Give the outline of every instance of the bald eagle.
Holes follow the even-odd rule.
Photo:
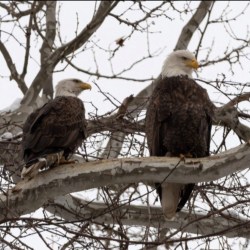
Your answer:
[[[84,90],[91,89],[90,85],[77,79],[67,79],[59,82],[56,88],[55,98],[47,103],[42,107],[36,110],[29,115],[23,127],[22,151],[25,164],[22,173],[22,178],[27,177],[31,178],[43,167],[52,165],[59,161],[62,157],[66,160],[81,144],[86,137],[86,128],[85,111],[83,103],[77,96]]]
[[[213,105],[208,96],[207,92],[192,79],[192,74],[193,70],[198,68],[198,63],[193,54],[188,51],[180,50],[171,53],[166,59],[163,65],[161,74],[162,78],[155,88],[150,99],[146,117],[146,135],[151,156],[161,156],[178,157],[182,155],[186,157],[204,157],[209,155],[211,127],[212,125]],[[187,184],[169,183],[166,181],[162,183],[156,183],[156,189],[161,201],[164,216],[168,219],[173,218],[177,212],[179,212],[188,200],[194,187],[194,183]]]

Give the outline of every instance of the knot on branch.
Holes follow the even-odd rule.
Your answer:
[[[116,118],[119,119],[124,117],[127,111],[129,104],[134,100],[134,96],[133,95],[129,95],[131,96],[126,97],[119,108],[118,112],[117,113]]]
[[[218,125],[222,125],[232,128],[230,129],[235,129],[238,125],[239,123],[237,107],[236,109],[234,106],[224,105],[223,107],[217,108],[215,109],[214,118],[214,123]]]

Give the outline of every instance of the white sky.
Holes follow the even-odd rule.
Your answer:
[[[157,77],[161,69],[162,63],[167,54],[173,50],[184,23],[188,20],[189,16],[185,15],[182,16],[183,20],[177,15],[170,13],[171,17],[175,19],[171,22],[161,18],[154,20],[155,24],[151,30],[158,32],[149,38],[151,52],[166,47],[160,56],[152,60],[147,60],[143,64],[138,66],[128,74],[130,77],[139,78]],[[94,2],[70,2],[66,1],[62,3],[60,21],[62,38],[66,43],[75,36],[76,18],[77,11],[78,13],[80,31],[92,17]],[[138,83],[127,81],[111,80],[91,78],[82,73],[78,72],[68,66],[64,71],[54,74],[54,83],[56,84],[60,79],[73,77],[91,82],[95,80],[102,89],[117,97],[121,101],[127,96],[132,93],[136,94],[149,83]],[[125,41],[125,46],[120,49],[114,59],[113,65],[115,73],[129,66],[131,62],[147,55],[147,45],[146,34],[139,33],[130,39]],[[222,55],[226,46],[234,46],[235,42],[227,36],[223,25],[211,25],[207,31],[205,39],[206,42],[199,56],[198,60],[203,60],[213,40],[215,44],[214,49],[209,57],[216,58]],[[94,34],[93,38],[99,45],[107,49],[116,47],[115,40],[120,37],[128,35],[130,29],[123,25],[118,25],[111,16],[109,17],[98,31]],[[9,105],[18,97],[22,97],[22,93],[18,88],[15,82],[9,80],[9,72],[1,55],[0,56],[0,75],[5,77],[0,77],[0,109],[4,108]],[[198,77],[215,80],[218,74],[222,73],[229,75],[229,79],[241,82],[245,82],[249,77],[249,69],[240,70],[240,66],[233,77],[231,77],[225,64],[207,68],[198,73]],[[7,47],[19,72],[22,68],[24,51],[17,42],[8,37]],[[26,80],[27,84],[30,85],[39,69],[39,43],[32,47],[32,57],[36,60],[31,60]],[[95,65],[93,61],[93,52],[90,50],[84,53],[75,60],[77,66],[95,71]],[[231,23],[231,26],[238,27],[233,31],[237,33],[239,37],[245,38],[249,22],[247,12],[244,17],[240,17],[237,21]],[[107,74],[111,72],[108,58],[101,50],[97,49],[95,53],[100,72]],[[102,103],[103,97],[98,96],[96,87],[94,87],[91,93],[88,92],[84,93],[84,100],[92,100],[96,104],[101,101],[100,109],[105,108]],[[230,16],[234,16],[246,6],[246,2],[231,2],[232,10]],[[217,2],[215,7],[214,16],[218,16],[221,12],[220,10],[225,7],[225,2]],[[198,31],[191,42],[189,49],[192,51],[196,48],[199,34]],[[119,13],[119,9],[122,9],[124,5],[131,5],[128,3],[121,3],[114,12]],[[2,33],[2,41],[6,40],[6,34]],[[6,30],[7,25],[1,24],[2,29]],[[62,69],[62,64],[58,64],[57,70]],[[210,93],[211,98],[217,100],[219,99]],[[66,14],[68,18],[63,18]],[[193,3],[194,6],[199,3]]]

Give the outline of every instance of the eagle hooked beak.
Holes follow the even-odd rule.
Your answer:
[[[197,70],[199,66],[199,65],[196,59],[191,59],[193,60],[188,60],[186,63],[187,66],[193,68]]]
[[[82,82],[80,85],[80,88],[84,90],[89,89],[90,89],[91,91],[92,87],[90,84]]]

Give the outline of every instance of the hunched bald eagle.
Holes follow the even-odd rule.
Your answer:
[[[167,58],[163,65],[161,74],[162,78],[155,88],[150,99],[146,117],[146,135],[151,156],[167,156],[178,157],[183,154],[186,157],[204,157],[209,155],[210,139],[213,110],[213,105],[208,96],[207,92],[192,79],[192,74],[193,70],[198,68],[198,63],[193,54],[188,51],[182,50],[172,52]],[[174,217],[176,213],[180,211],[189,198],[194,187],[195,183],[186,184],[168,183],[167,180],[163,183],[156,183],[156,188],[161,200],[162,207],[165,218],[170,219]]]
[[[84,90],[91,89],[92,86],[77,79],[67,79],[59,82],[56,88],[55,98],[47,103],[42,107],[36,110],[29,115],[23,127],[22,149],[25,166],[22,172],[22,178],[27,177],[31,178],[43,167],[52,165],[59,161],[61,158],[66,159],[80,146],[82,142],[87,136],[86,129],[85,111],[83,103],[77,96]]]

